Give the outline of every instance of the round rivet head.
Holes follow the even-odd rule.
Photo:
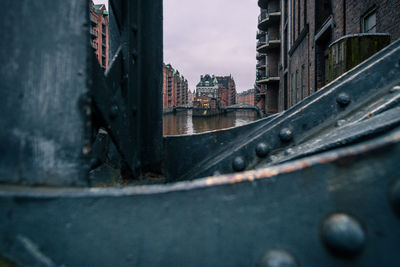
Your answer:
[[[233,161],[232,166],[234,171],[239,172],[244,170],[246,166],[244,158],[239,156],[240,157],[236,157]]]
[[[340,93],[337,97],[337,102],[340,106],[344,107],[348,105],[351,101],[350,96],[346,93]]]
[[[334,214],[325,220],[322,227],[322,238],[324,243],[330,252],[338,256],[349,257],[354,256],[361,252],[366,242],[366,235],[364,230],[360,223],[353,217],[348,214]]]
[[[264,143],[259,143],[258,145],[257,143],[256,149],[256,153],[258,157],[262,158],[266,157],[269,154],[270,150],[270,149],[268,145]]]
[[[392,186],[390,192],[390,198],[392,206],[396,212],[400,215],[400,179],[398,179]]]
[[[336,123],[336,127],[340,127],[344,126],[347,122],[346,120],[338,120]]]
[[[291,129],[287,128],[284,128],[280,131],[279,136],[282,142],[288,142],[292,140],[293,136],[293,131],[292,133]]]
[[[293,154],[294,154],[294,150],[292,148],[288,148],[290,149],[285,150],[284,154],[285,156],[289,156]]]
[[[296,261],[293,256],[289,253],[285,251],[281,250],[271,250],[264,255],[258,265],[260,267],[297,267],[298,265]]]

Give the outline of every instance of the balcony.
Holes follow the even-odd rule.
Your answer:
[[[256,55],[256,59],[259,60],[266,56],[266,55],[261,53],[257,53]]]
[[[264,31],[258,30],[256,33],[256,39],[258,39],[262,37],[265,33]]]
[[[261,85],[264,84],[275,83],[280,81],[280,78],[278,74],[277,73],[273,73],[266,69],[265,73],[257,73],[257,76],[256,83]]]
[[[281,43],[280,36],[272,37],[272,35],[267,33],[265,35],[261,37],[257,43],[257,52],[262,53],[267,53],[269,50],[279,48]]]
[[[268,6],[268,0],[258,0],[258,6],[261,8],[266,9]]]
[[[96,19],[91,15],[90,16],[90,20],[92,24],[96,26],[98,23]]]
[[[98,50],[98,43],[96,41],[92,41],[91,44],[92,48],[95,48],[93,49]]]
[[[263,60],[261,60],[256,66],[257,69],[265,69],[266,68],[266,64],[265,59]]]
[[[90,30],[90,34],[96,38],[98,37],[98,34],[97,29],[93,28]]]
[[[269,10],[263,10],[259,16],[258,19],[258,29],[264,31],[265,31],[269,28],[268,27],[275,23],[276,24],[279,26],[280,19],[281,15],[281,11],[279,10],[267,11]]]

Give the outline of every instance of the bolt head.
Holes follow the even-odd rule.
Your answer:
[[[396,212],[400,215],[400,179],[398,179],[392,186],[390,192],[390,199],[392,206]]]
[[[293,138],[293,133],[291,129],[287,128],[283,128],[280,132],[279,136],[281,140],[281,141],[286,142],[288,142],[292,140]]]
[[[344,126],[347,122],[346,120],[338,120],[336,123],[336,127],[340,127]]]
[[[262,142],[262,143],[257,144],[256,149],[256,153],[258,157],[263,158],[267,156],[269,154],[270,150],[269,146],[266,144]]]
[[[346,93],[340,93],[337,97],[337,102],[340,106],[344,107],[348,105],[351,101],[350,96]]]
[[[356,255],[360,253],[365,245],[366,241],[366,235],[364,230],[361,224],[353,217],[349,215],[341,213],[331,215],[325,220],[322,227],[322,238],[324,243],[330,252],[338,256],[347,257],[351,257]]]
[[[294,150],[292,148],[288,148],[290,149],[285,150],[284,154],[285,156],[289,156],[293,154],[294,154]]]
[[[268,252],[262,257],[262,258],[258,266],[263,267],[294,267],[298,266],[297,262],[291,254],[285,251],[281,250],[272,250]]]
[[[239,156],[235,158],[232,163],[232,167],[235,172],[239,172],[244,170],[246,166],[246,164],[244,158],[240,156]]]

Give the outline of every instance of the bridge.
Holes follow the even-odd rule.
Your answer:
[[[262,112],[260,108],[259,107],[245,104],[234,104],[236,105],[227,106],[222,108],[227,111],[242,110],[251,110],[256,111],[259,116],[262,116]]]
[[[186,110],[188,110],[193,109],[193,106],[173,106],[173,111]]]

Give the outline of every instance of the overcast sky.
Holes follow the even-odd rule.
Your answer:
[[[189,80],[189,89],[193,91],[200,78],[203,74],[227,75],[231,74],[235,80],[238,92],[253,88],[255,82],[256,62],[256,41],[257,19],[259,12],[256,0],[169,0],[164,0],[164,62],[170,64]],[[95,3],[106,3],[108,0],[96,0]]]

